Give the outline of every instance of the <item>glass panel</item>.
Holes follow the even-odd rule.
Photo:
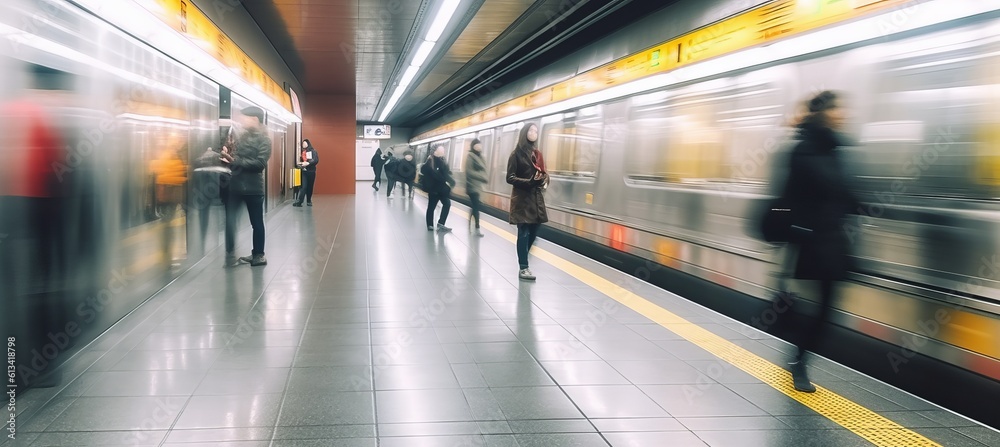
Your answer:
[[[506,181],[506,174],[508,159],[516,144],[516,140],[523,123],[518,123],[505,126],[501,130],[498,144],[495,151],[496,153],[493,162],[490,186],[495,188],[494,192],[505,194],[510,192],[509,186]]]
[[[595,176],[599,162],[602,144],[603,120],[602,122],[601,106],[595,106],[564,114],[547,117],[542,120],[542,136],[540,148],[543,152],[548,171],[553,175]]]

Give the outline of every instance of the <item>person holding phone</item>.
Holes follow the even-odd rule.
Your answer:
[[[512,187],[510,202],[509,223],[517,225],[517,249],[519,268],[519,279],[531,281],[537,279],[529,269],[528,254],[535,240],[541,224],[548,221],[543,195],[543,191],[547,187],[549,179],[541,151],[537,148],[538,126],[532,122],[522,128],[515,148],[508,160],[506,180]]]
[[[319,163],[319,158],[318,153],[312,145],[309,139],[303,139],[302,143],[302,147],[297,165],[302,171],[302,188],[297,199],[292,205],[301,208],[303,201],[309,206],[313,206],[312,201],[313,190],[316,178],[316,167]]]

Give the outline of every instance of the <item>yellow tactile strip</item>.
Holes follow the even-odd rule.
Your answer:
[[[836,393],[816,384],[816,393],[802,393],[794,390],[790,372],[723,338],[575,264],[547,251],[534,247],[532,255],[560,269],[584,283],[709,352],[865,439],[875,445],[887,447],[912,446],[939,446],[941,445],[878,414]],[[516,236],[501,228],[483,221],[481,226],[515,244]],[[464,211],[456,210],[459,215],[468,216]]]

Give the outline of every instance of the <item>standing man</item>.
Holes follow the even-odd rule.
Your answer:
[[[226,202],[226,266],[236,265],[235,252],[235,235],[239,209],[242,204],[246,204],[253,233],[253,246],[251,256],[239,258],[239,262],[248,263],[252,266],[267,265],[264,251],[265,235],[263,215],[265,187],[264,171],[272,152],[271,142],[263,129],[264,113],[262,109],[252,106],[243,109],[238,119],[245,130],[238,138],[235,149],[224,147],[221,160],[230,166],[232,171],[228,194],[224,198]]]

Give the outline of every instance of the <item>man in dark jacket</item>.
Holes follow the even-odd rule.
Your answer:
[[[433,219],[435,210],[439,201],[442,205],[442,211],[437,226],[438,232],[448,232],[452,229],[445,226],[451,204],[450,198],[451,190],[455,183],[448,165],[444,157],[445,151],[443,146],[438,146],[421,168],[422,180],[422,187],[428,194],[428,205],[426,215],[426,222],[428,231],[434,231]]]
[[[409,188],[409,198],[413,198],[414,192],[414,183],[417,171],[416,164],[413,153],[414,152],[408,150],[404,152],[404,156],[402,160],[398,161],[398,165],[396,170],[396,174],[398,178],[403,184],[402,188],[404,197],[407,197],[407,185]]]
[[[373,182],[372,187],[376,191],[378,191],[380,186],[383,168],[387,157],[383,155],[380,147],[375,152],[371,160],[371,166],[374,172],[375,178]]]
[[[227,216],[226,231],[226,266],[235,265],[235,237],[239,206],[246,204],[253,232],[253,247],[251,256],[238,258],[240,262],[248,263],[252,266],[267,265],[264,251],[265,239],[265,231],[263,218],[265,185],[264,171],[272,152],[271,142],[263,129],[264,111],[257,107],[248,107],[241,111],[240,123],[245,127],[244,133],[239,137],[234,150],[227,147],[223,147],[222,160],[232,168],[232,174],[228,187],[228,193],[224,195]]]

